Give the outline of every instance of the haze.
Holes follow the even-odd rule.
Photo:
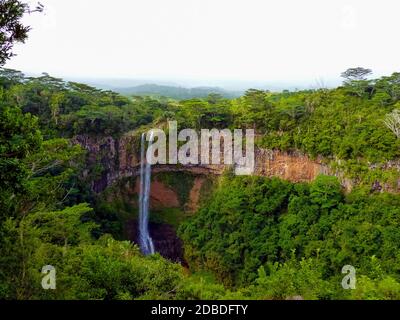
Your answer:
[[[237,83],[261,83],[311,86],[317,83],[338,84],[340,73],[349,67],[360,66],[373,69],[375,77],[400,70],[399,62],[400,50],[397,33],[400,28],[400,20],[397,16],[400,8],[399,2],[395,0],[371,1],[311,0],[307,1],[273,0],[113,0],[41,0],[45,7],[45,14],[36,14],[26,18],[26,22],[33,27],[26,43],[16,47],[16,56],[5,66],[35,74],[43,72],[66,78],[115,79],[140,79],[201,85],[233,85]]]

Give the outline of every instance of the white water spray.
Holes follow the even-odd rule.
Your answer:
[[[151,179],[151,159],[146,159],[149,161],[146,161],[145,142],[146,133],[143,133],[141,137],[141,154],[140,177],[140,183],[139,206],[139,244],[142,251],[144,255],[152,254],[155,252],[153,243],[149,233],[148,227],[149,215],[149,202]],[[153,143],[154,136],[151,130],[149,140],[149,146]],[[150,151],[149,155],[152,153]]]

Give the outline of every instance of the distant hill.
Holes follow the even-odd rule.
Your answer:
[[[145,84],[136,86],[123,88],[114,88],[113,90],[120,93],[124,95],[155,96],[159,96],[168,97],[174,99],[181,100],[195,98],[202,98],[207,96],[212,93],[219,94],[226,98],[234,98],[239,96],[243,93],[239,91],[228,91],[221,88],[215,87],[201,87],[187,88],[183,87],[162,85],[152,84]]]

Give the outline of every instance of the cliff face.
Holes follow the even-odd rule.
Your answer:
[[[312,160],[307,156],[299,152],[290,152],[292,153],[278,151],[274,150],[274,151],[262,149],[255,150],[256,155],[255,159],[256,159],[255,175],[270,177],[276,177],[293,182],[311,182],[320,174],[329,174],[329,170],[327,166],[323,164],[320,160]]]
[[[177,192],[160,181],[156,179],[151,183],[150,192],[150,207],[154,209],[161,208],[177,208],[181,206]],[[140,185],[140,180],[138,177],[136,180],[134,192],[139,195]]]
[[[167,224],[159,224],[149,223],[149,230],[156,252],[160,253],[163,257],[167,258],[172,261],[181,263],[185,266],[188,266],[184,259],[183,248],[183,244],[180,238],[176,234],[176,232],[172,226]],[[126,226],[127,234],[128,239],[134,242],[134,243],[138,243],[138,230],[137,221],[133,220],[128,221]]]
[[[99,164],[102,169],[95,176],[92,182],[92,190],[99,193],[119,179],[125,177],[138,175],[140,163],[140,158],[134,145],[134,140],[132,136],[128,134],[118,139],[108,136],[106,137],[81,135],[77,136],[73,139],[73,143],[79,144],[88,151],[87,158],[88,167],[92,168]],[[91,173],[87,171],[83,173],[87,175]]]
[[[128,134],[119,139],[115,139],[111,137],[100,137],[78,136],[73,140],[78,143],[88,151],[88,163],[92,166],[99,164],[104,168],[92,184],[92,189],[96,192],[100,192],[112,184],[119,179],[129,177],[134,177],[139,174],[140,166],[140,157],[137,148],[134,147],[133,136]],[[270,177],[277,177],[294,182],[308,182],[312,181],[320,174],[330,174],[330,169],[319,160],[312,160],[307,156],[298,152],[291,153],[261,149],[255,149],[255,175]],[[206,175],[210,174],[221,175],[226,168],[225,164],[217,165],[170,165],[156,165],[152,168],[154,173],[161,172],[187,171],[195,175]]]
[[[83,174],[89,175],[90,174],[95,175],[90,180],[92,184],[91,187],[93,191],[100,192],[122,178],[139,176],[140,164],[139,146],[132,133],[129,133],[118,139],[110,137],[99,137],[82,135],[74,137],[73,142],[79,144],[88,151],[87,162],[88,160],[88,168],[93,168],[97,166],[102,169],[94,174],[88,170]],[[284,152],[275,150],[255,149],[255,168],[254,175],[269,177],[278,177],[293,182],[311,182],[320,174],[334,175],[337,176],[346,190],[350,191],[357,182],[344,178],[341,172],[331,170],[321,159],[313,159],[299,152]],[[155,165],[152,169],[154,173],[163,172],[189,172],[194,175],[219,175],[223,173],[227,166],[223,164],[219,165],[170,165]],[[371,190],[379,191],[383,190],[391,192],[400,192],[400,179],[395,186],[388,183],[380,183],[376,180],[371,186]],[[390,161],[378,167],[384,170],[393,170],[400,171],[400,161]],[[374,169],[379,166],[371,164],[369,169]]]
[[[223,165],[155,165],[152,169],[153,178],[150,193],[150,206],[153,213],[157,213],[165,216],[159,221],[150,222],[150,232],[157,252],[169,259],[185,264],[182,241],[177,237],[175,224],[171,218],[171,213],[186,217],[198,210],[203,192],[209,192],[210,186],[213,182],[211,176],[222,174],[227,167]],[[140,157],[139,145],[132,135],[128,134],[119,139],[108,137],[78,136],[73,140],[88,151],[87,156],[88,169],[84,173],[92,184],[92,190],[99,193],[118,181],[122,182],[118,187],[111,190],[111,194],[107,195],[107,201],[121,200],[133,208],[137,208],[137,199],[136,195],[139,191]],[[341,172],[335,172],[323,163],[322,159],[313,159],[299,152],[284,152],[273,150],[255,149],[255,166],[254,175],[269,177],[277,177],[294,182],[311,182],[320,174],[337,175],[345,189],[350,190],[355,182],[342,178]],[[124,233],[126,238],[136,243],[138,235],[137,220],[131,216],[124,226]],[[184,179],[175,174],[166,176],[175,178],[174,185],[162,178],[165,172],[187,172],[191,178],[190,183],[183,184]],[[400,162],[391,162],[386,164],[384,168],[400,170]],[[370,190],[389,190],[389,188],[376,182]],[[124,178],[132,178],[125,181],[120,180]],[[400,190],[399,184],[395,192]],[[187,194],[183,199],[182,193]],[[174,211],[162,211],[165,209]]]

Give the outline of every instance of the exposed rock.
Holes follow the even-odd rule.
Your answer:
[[[134,147],[133,137],[130,133],[117,140],[111,137],[96,137],[81,135],[76,137],[74,141],[82,145],[85,149],[89,151],[87,160],[91,165],[100,163],[104,169],[100,178],[95,180],[92,187],[94,191],[100,192],[120,178],[138,176],[140,168],[140,158],[137,151]],[[300,153],[291,153],[260,149],[255,149],[255,169],[254,174],[264,176],[271,177],[275,176],[295,182],[305,182],[312,181],[319,173],[328,173],[328,168],[317,160],[312,160],[308,157]],[[188,171],[195,175],[214,174],[218,175],[223,173],[227,166],[223,164],[195,165],[156,165],[152,168],[154,173],[163,172]]]
[[[277,177],[294,182],[309,182],[315,179],[319,174],[328,172],[328,168],[319,161],[317,160],[312,160],[307,156],[298,152],[294,153],[289,153],[285,152],[259,149],[254,152],[256,153],[255,158],[256,165],[254,174],[257,175],[271,177]]]
[[[178,238],[174,229],[171,225],[165,224],[160,224],[150,223],[149,227],[150,235],[153,241],[156,252],[160,253],[163,257],[167,258],[172,261],[179,262],[186,266],[183,256],[183,248],[182,241]],[[138,230],[137,221],[131,219],[126,225],[126,233],[129,240],[135,243],[138,243]]]
[[[374,182],[371,188],[371,192],[381,191],[382,190],[382,186],[381,185],[378,181],[374,181]]]
[[[160,208],[176,208],[180,206],[177,193],[173,190],[158,180],[154,180],[151,184],[150,193],[150,206],[155,209]],[[139,194],[140,186],[140,179],[136,179],[135,189],[135,193]]]
[[[193,212],[197,211],[199,203],[200,197],[201,188],[202,188],[204,181],[205,183],[205,178],[201,176],[197,177],[196,177],[193,183],[193,186],[190,192],[189,197],[189,201],[187,205],[187,211],[192,212]]]
[[[109,136],[105,137],[101,136],[77,135],[72,141],[79,144],[88,151],[87,160],[89,167],[91,167],[97,164],[101,164],[103,170],[100,174],[100,177],[96,177],[92,183],[92,190],[96,192],[100,192],[120,178],[134,176],[138,174],[140,167],[140,158],[134,146],[134,138],[130,132],[119,139],[115,139]]]
[[[97,163],[101,164],[104,169],[98,177],[92,183],[92,190],[99,193],[119,179],[127,177],[134,177],[139,175],[140,163],[139,146],[135,146],[135,139],[132,133],[127,133],[123,137],[116,139],[109,137],[97,137],[82,135],[75,137],[74,141],[82,145],[88,152],[88,159],[89,166]],[[345,178],[341,172],[335,172],[328,167],[320,157],[314,160],[300,152],[286,152],[255,148],[255,167],[254,174],[269,177],[277,177],[294,182],[311,182],[320,174],[334,175],[338,177],[346,191],[351,191],[356,182]],[[205,165],[201,164],[197,165],[167,165],[155,165],[152,169],[154,173],[163,172],[189,172],[195,175],[221,175],[228,166],[223,164],[213,165],[214,164]],[[383,169],[395,169],[400,170],[400,161],[390,161],[378,167]],[[381,185],[381,189],[376,189],[377,185],[370,187],[376,190],[382,190],[396,192],[400,191],[400,179],[397,188],[385,184]],[[370,167],[372,169],[378,166],[371,164]]]

